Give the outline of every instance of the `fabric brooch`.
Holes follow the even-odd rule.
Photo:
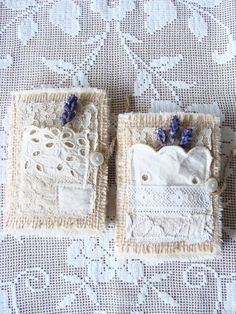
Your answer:
[[[97,233],[105,229],[107,180],[108,169],[107,164],[109,157],[107,153],[108,147],[108,129],[109,113],[106,93],[97,89],[67,90],[53,90],[17,92],[13,94],[12,103],[12,114],[9,141],[7,184],[7,202],[4,217],[4,226],[6,231],[15,233],[49,235],[70,235],[80,233]]]
[[[220,215],[221,210],[218,189],[220,161],[219,154],[219,118],[210,115],[198,114],[188,114],[180,113],[173,116],[169,113],[155,114],[139,114],[129,113],[120,115],[118,121],[117,148],[117,213],[116,236],[116,252],[120,255],[130,255],[156,256],[165,260],[174,259],[197,259],[214,257],[220,253],[221,230]]]

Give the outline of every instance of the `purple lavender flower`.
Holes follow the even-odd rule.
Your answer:
[[[60,121],[63,126],[67,123],[72,121],[76,114],[77,108],[77,103],[78,97],[74,95],[69,95],[66,102],[64,104],[64,110],[60,117]]]
[[[154,133],[156,136],[157,141],[162,145],[166,145],[169,143],[173,144],[179,133],[180,125],[180,121],[176,114],[174,115],[169,126],[169,127],[168,131],[162,128],[160,128],[156,129]],[[185,148],[192,143],[192,129],[190,128],[185,128],[182,132],[179,139],[179,145]]]
[[[190,128],[186,128],[182,131],[179,143],[179,145],[183,147],[184,148],[189,145],[191,144],[192,140],[192,129]]]
[[[162,128],[158,128],[155,132],[156,137],[158,142],[162,145],[166,145],[168,142],[168,134],[166,130]]]
[[[180,125],[180,121],[178,117],[175,115],[174,115],[171,122],[169,126],[169,139],[172,144],[176,138],[176,136],[179,130]]]
[[[65,102],[64,105],[64,111],[70,111],[71,109],[71,105],[69,103]]]
[[[68,111],[65,111],[61,114],[60,118],[61,124],[64,125],[68,122],[65,121],[67,121],[68,113]]]

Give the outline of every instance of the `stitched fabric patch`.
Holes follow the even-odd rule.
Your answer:
[[[58,205],[58,209],[60,214],[75,215],[75,216],[79,214],[82,215],[87,215],[92,213],[94,198],[94,192],[92,187],[91,186],[83,187],[81,185],[73,184],[59,184],[57,189]]]
[[[130,187],[130,199],[129,203],[131,208],[133,212],[147,213],[160,212],[181,212],[188,213],[186,212],[205,213],[211,210],[212,198],[211,194],[207,193],[204,185],[188,186],[157,186],[149,185],[141,186],[138,185]]]
[[[102,230],[105,226],[106,206],[107,172],[107,163],[106,154],[108,143],[108,108],[106,95],[103,91],[89,89],[87,90],[53,90],[33,91],[14,93],[12,101],[12,112],[9,142],[9,150],[7,188],[7,206],[4,217],[5,228],[9,231],[36,233],[41,234],[44,229],[51,234],[58,233],[70,234],[80,230],[93,232]]]
[[[196,114],[178,114],[173,118],[172,114],[164,113],[162,114],[123,114],[119,116],[118,123],[117,179],[117,209],[116,246],[117,254],[155,256],[165,259],[188,259],[209,258],[219,254],[221,233],[219,216],[220,209],[219,196],[214,192],[212,183],[217,183],[219,176],[219,119],[210,115]],[[179,143],[173,135],[179,134]],[[174,122],[178,128],[174,129]],[[179,128],[179,119],[182,123]]]

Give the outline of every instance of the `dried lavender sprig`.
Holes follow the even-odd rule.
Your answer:
[[[179,130],[180,126],[180,122],[179,118],[175,115],[174,115],[171,122],[169,126],[169,139],[172,144],[176,138],[176,136]]]
[[[64,104],[64,110],[60,117],[60,121],[63,126],[67,123],[72,121],[76,114],[77,107],[77,103],[78,97],[74,95],[69,95],[66,102]]]
[[[162,128],[157,128],[159,129],[156,129],[154,133],[155,133],[157,141],[162,145],[166,145],[168,142],[168,134],[166,130]]]
[[[64,106],[64,110],[69,111],[76,111],[77,109],[77,100],[78,100],[77,96],[73,95],[69,95],[66,102],[65,102]]]
[[[186,128],[182,131],[179,143],[179,145],[183,147],[184,148],[191,144],[192,140],[192,129],[190,128]]]
[[[61,123],[63,126],[67,123],[72,121],[76,114],[76,112],[75,111],[69,112],[70,111],[65,111],[61,114],[60,119]]]

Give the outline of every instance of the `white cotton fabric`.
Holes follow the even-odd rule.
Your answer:
[[[62,314],[178,314],[187,313],[191,314],[234,313],[236,305],[236,267],[235,263],[236,249],[236,189],[235,185],[236,163],[232,161],[227,177],[227,189],[222,199],[224,209],[222,219],[224,227],[221,258],[217,260],[196,262],[165,262],[151,258],[147,260],[119,258],[114,257],[114,221],[116,191],[115,182],[114,161],[110,162],[108,215],[109,227],[100,237],[44,238],[27,236],[15,237],[2,233],[2,213],[5,207],[6,150],[8,146],[10,91],[49,87],[68,87],[80,85],[106,89],[111,100],[110,107],[114,116],[125,111],[125,95],[131,95],[131,110],[145,112],[153,108],[159,111],[178,111],[212,113],[221,117],[223,163],[230,151],[236,138],[235,82],[236,78],[235,48],[236,10],[235,0],[119,0],[113,1],[91,0],[43,0],[2,0],[0,4],[1,34],[0,73],[1,77],[0,92],[0,231],[0,308],[4,314],[30,314],[35,313]],[[43,119],[53,119],[53,111]],[[115,119],[110,127],[115,128]]]
[[[92,213],[94,198],[94,192],[92,187],[90,186],[83,187],[83,186],[76,184],[58,184],[57,190],[58,206],[59,214],[73,214],[77,213],[79,215],[87,215]]]
[[[155,151],[152,147],[144,144],[135,144],[130,148],[132,173],[132,178],[137,185],[162,185],[166,186],[179,185],[193,185],[195,179],[197,184],[202,184],[210,177],[210,168],[212,160],[211,154],[208,148],[204,147],[195,147],[187,152],[182,148],[174,145],[161,148],[159,151]],[[147,179],[143,178],[146,174]]]

